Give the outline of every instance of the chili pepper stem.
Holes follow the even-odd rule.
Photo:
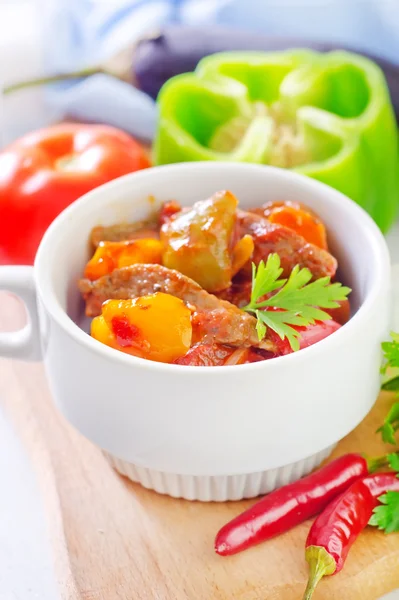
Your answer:
[[[309,565],[310,570],[308,583],[302,600],[311,600],[313,594],[320,580],[326,575],[332,575],[336,570],[336,564],[332,556],[321,546],[310,546],[306,549],[305,558]]]
[[[31,87],[73,79],[85,78],[95,74],[104,73],[105,71],[103,68],[96,66],[74,71],[69,73],[59,74],[51,76],[21,81],[4,87],[2,91],[5,96],[19,90]]]
[[[369,472],[369,473],[373,473],[379,469],[384,468],[389,466],[387,455],[383,455],[383,456],[372,458],[365,457],[367,464]]]

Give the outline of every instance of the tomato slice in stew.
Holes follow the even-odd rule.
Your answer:
[[[324,339],[339,329],[341,325],[332,319],[327,321],[315,323],[306,327],[301,327],[297,326],[293,328],[301,333],[300,341],[300,349],[303,349],[315,344]],[[293,351],[287,339],[282,340],[275,332],[269,329],[269,334],[275,342],[281,355],[291,354]]]

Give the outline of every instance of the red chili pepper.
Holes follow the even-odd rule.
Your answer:
[[[283,487],[266,496],[227,524],[217,534],[215,542],[215,549],[217,553],[224,556],[234,554],[280,534],[320,512],[337,496],[350,486],[353,482],[367,474],[380,464],[378,459],[374,461],[369,461],[357,454],[348,454],[335,460],[316,472],[309,475],[298,481]]]
[[[320,514],[311,527],[306,543],[306,551],[305,556],[310,568],[310,576],[303,600],[310,600],[319,581],[326,575],[332,575],[339,572],[343,567],[350,548],[361,532],[367,525],[378,502],[378,498],[386,492],[399,490],[399,481],[395,473],[379,473],[362,478],[355,482],[342,494],[330,503],[324,511]]]
[[[386,473],[377,473],[367,477],[365,477],[363,481],[366,484],[374,498],[378,499],[382,495],[388,491],[399,491],[399,483],[398,474],[393,472]]]

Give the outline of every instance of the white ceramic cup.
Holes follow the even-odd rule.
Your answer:
[[[190,163],[153,168],[115,180],[85,195],[61,214],[46,232],[33,267],[1,267],[0,288],[12,291],[25,301],[31,320],[25,331],[0,334],[0,355],[35,359],[42,355],[56,406],[79,431],[104,450],[113,465],[127,476],[157,491],[190,499],[225,500],[258,495],[305,474],[330,453],[332,447],[362,420],[374,403],[379,389],[380,344],[389,331],[390,262],[385,240],[371,218],[352,201],[328,186],[294,173],[265,166],[224,163]],[[148,197],[153,196],[157,204],[174,198],[185,207],[222,189],[229,189],[238,196],[243,209],[273,200],[301,201],[317,212],[328,227],[330,249],[339,261],[339,278],[353,288],[351,299],[354,314],[347,324],[325,340],[296,353],[260,363],[228,367],[187,367],[151,362],[116,351],[93,339],[81,328],[83,307],[76,283],[88,258],[88,239],[92,226],[145,218],[154,207]]]

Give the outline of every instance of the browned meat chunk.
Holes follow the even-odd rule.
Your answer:
[[[233,347],[220,344],[203,344],[201,343],[194,346],[183,356],[174,361],[177,364],[189,366],[219,366],[224,365],[226,360],[238,350]],[[248,353],[249,349],[245,349],[244,352]]]
[[[241,308],[245,306],[250,302],[251,296],[252,283],[249,279],[239,282],[233,282],[231,286],[220,292],[216,294],[218,298],[225,300]]]
[[[275,345],[267,339],[259,342],[256,330],[256,319],[228,302],[220,299],[202,289],[197,283],[178,272],[156,264],[147,265],[138,264],[117,270],[95,281],[84,279],[79,282],[79,288],[86,302],[86,316],[96,316],[100,314],[103,302],[109,299],[127,299],[160,292],[167,293],[179,298],[193,308],[193,343],[200,341],[207,343],[218,343],[236,346],[257,346],[271,351],[275,350]]]
[[[239,227],[240,237],[247,234],[251,235],[254,241],[255,248],[252,261],[257,264],[262,260],[266,260],[270,253],[277,253],[280,258],[284,277],[288,277],[292,270],[297,264],[302,268],[308,268],[316,279],[325,276],[334,277],[337,267],[337,261],[330,253],[309,243],[303,238],[292,230],[280,225],[271,223],[266,219],[256,214],[238,210],[237,215]],[[250,263],[246,268],[250,278]]]

